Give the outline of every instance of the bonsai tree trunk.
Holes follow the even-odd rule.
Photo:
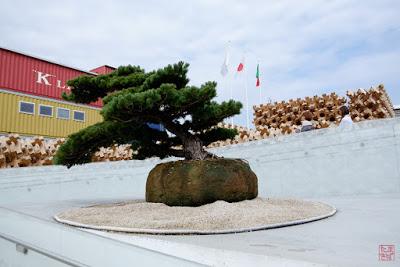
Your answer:
[[[218,158],[215,155],[204,150],[203,143],[199,137],[193,135],[188,131],[183,130],[177,125],[166,120],[163,122],[167,129],[172,133],[182,140],[183,148],[183,153],[186,160],[203,160],[209,158]]]
[[[203,144],[201,140],[198,137],[190,135],[191,136],[185,137],[183,139],[183,147],[184,155],[186,160],[203,160],[207,158],[213,157],[213,154],[212,154],[208,152],[203,149]]]

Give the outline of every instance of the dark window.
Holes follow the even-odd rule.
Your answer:
[[[70,117],[70,110],[68,109],[61,108],[57,108],[57,118],[64,119],[69,119]]]
[[[22,113],[34,114],[34,103],[24,102],[20,102],[20,107],[19,111]]]
[[[53,108],[51,106],[47,106],[41,105],[39,107],[39,114],[43,116],[52,116],[52,114]]]
[[[83,112],[78,111],[74,111],[74,120],[80,121],[84,121],[85,119],[85,113]]]

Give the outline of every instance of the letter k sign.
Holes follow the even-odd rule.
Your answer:
[[[33,70],[33,71],[37,73],[37,76],[36,83],[42,84],[43,83],[46,85],[51,86],[51,85],[47,79],[49,77],[55,77],[55,75],[54,75],[43,73],[39,71]]]

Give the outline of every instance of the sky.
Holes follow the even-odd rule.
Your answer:
[[[246,105],[250,124],[253,117],[252,106],[271,101],[279,101],[334,92],[344,96],[347,90],[366,89],[383,83],[394,104],[400,104],[400,0],[366,0],[362,1],[344,0],[331,1],[315,0],[296,1],[286,0],[243,1],[225,0],[181,1],[176,0],[162,1],[82,1],[57,1],[51,0],[19,1],[0,0],[0,46],[16,50],[89,71],[104,64],[116,67],[122,65],[139,65],[149,71],[181,60],[190,63],[190,84],[198,86],[207,81],[217,81],[218,102],[232,98],[243,103],[242,113],[234,118],[234,123],[246,126]],[[223,77],[220,72],[228,46],[230,62],[228,75]],[[245,58],[245,73],[237,74],[235,70],[243,57]],[[261,87],[255,88],[257,62],[260,67]],[[246,87],[248,95],[246,102]]]

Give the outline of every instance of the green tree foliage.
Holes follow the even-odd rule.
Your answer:
[[[134,149],[138,151],[134,158],[141,159],[153,156],[163,158],[169,156],[183,157],[188,160],[209,158],[215,156],[204,150],[204,146],[216,141],[235,137],[235,130],[220,128],[216,127],[217,123],[221,122],[226,118],[240,113],[242,103],[231,100],[227,102],[218,103],[212,100],[216,95],[216,82],[207,82],[199,87],[193,86],[188,86],[189,80],[187,76],[189,64],[180,62],[152,72],[146,72],[138,66],[130,66],[120,67],[110,74],[95,76],[82,76],[68,82],[68,86],[72,87],[70,95],[63,94],[64,99],[80,103],[90,103],[102,97],[104,105],[101,114],[104,120],[69,136],[67,142],[60,147],[55,158],[55,163],[69,166],[89,162],[94,152],[101,146],[109,146],[115,143],[131,143]],[[162,124],[169,132],[152,129],[148,123]]]

